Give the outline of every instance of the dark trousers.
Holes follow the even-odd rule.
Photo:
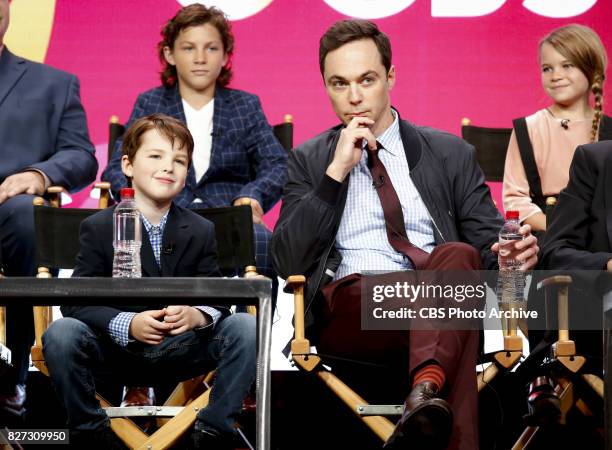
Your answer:
[[[206,334],[188,331],[176,336],[168,336],[159,345],[148,345],[133,341],[126,347],[117,346],[107,335],[97,333],[84,323],[73,318],[64,318],[54,321],[43,336],[43,351],[53,384],[66,409],[70,428],[81,431],[93,431],[109,425],[109,418],[101,408],[95,396],[95,380],[119,382],[136,385],[149,385],[161,382],[184,380],[217,369],[208,407],[198,411],[196,427],[228,433],[235,433],[235,421],[242,408],[242,403],[255,378],[256,366],[256,321],[253,315],[237,313],[221,320]]]
[[[35,260],[35,244],[33,202],[34,196],[22,194],[11,198],[0,205],[0,245],[2,249],[2,262],[6,276],[32,276],[36,275]],[[12,360],[17,372],[17,378],[14,383],[25,384],[28,369],[30,349],[34,340],[34,332],[32,306],[13,306],[7,307],[6,323],[7,331],[7,346],[12,350]]]
[[[450,450],[474,450],[478,448],[478,432],[477,387],[475,371],[478,350],[479,332],[470,330],[452,331],[430,330],[401,330],[385,331],[361,329],[361,284],[359,275],[350,275],[346,283],[339,282],[339,287],[326,295],[326,302],[332,305],[320,335],[318,349],[321,353],[347,358],[377,363],[408,358],[409,371],[405,377],[412,377],[415,371],[427,363],[435,362],[444,369],[446,376],[445,396],[453,411],[454,421]],[[481,268],[481,259],[477,250],[467,244],[459,243],[448,243],[436,247],[430,255],[424,270],[477,270]],[[382,384],[386,380],[376,380]]]

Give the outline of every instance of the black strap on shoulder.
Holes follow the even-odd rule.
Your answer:
[[[524,117],[512,120],[518,144],[519,150],[529,186],[530,196],[534,204],[535,204],[543,210],[545,209],[545,199],[542,191],[541,182],[534,155],[532,144],[529,137],[526,121]]]
[[[601,121],[598,136],[598,140],[601,141],[608,140],[612,140],[612,118],[606,115],[603,115]]]

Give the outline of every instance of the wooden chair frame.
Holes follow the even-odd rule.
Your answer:
[[[570,275],[555,275],[538,282],[537,288],[545,290],[546,305],[550,305],[553,300],[552,290],[557,288],[558,338],[551,348],[551,360],[562,369],[560,374],[553,374],[553,378],[557,384],[555,390],[561,401],[561,423],[565,423],[566,414],[574,406],[582,413],[586,415],[592,415],[588,405],[581,397],[576,387],[577,382],[584,384],[594,391],[596,395],[602,399],[604,398],[604,382],[598,375],[582,373],[581,369],[586,362],[586,358],[576,353],[575,342],[569,338],[569,302],[568,287],[573,281]],[[527,426],[512,448],[516,450],[527,448],[540,428],[533,426]]]

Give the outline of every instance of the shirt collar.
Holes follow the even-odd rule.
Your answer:
[[[151,223],[144,215],[140,215],[144,226],[148,234],[150,231],[154,227],[158,229],[162,235],[166,224],[169,212],[169,209],[162,217],[160,220],[159,225],[156,226]]]
[[[394,119],[392,123],[377,139],[388,152],[395,156],[396,150],[391,143],[395,142],[400,133],[399,126],[399,115],[392,107],[390,112],[394,115]]]
[[[392,123],[377,139],[387,152],[394,156],[396,155],[396,150],[392,144],[398,140],[396,139],[400,136],[399,121],[399,114],[391,107],[391,112],[394,118]],[[367,143],[364,139],[363,148],[368,144]]]

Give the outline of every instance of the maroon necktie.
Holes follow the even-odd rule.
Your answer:
[[[373,150],[366,146],[368,157],[367,164],[372,176],[373,181],[373,185],[376,189],[383,209],[388,240],[390,244],[394,249],[407,257],[411,262],[414,268],[420,269],[424,267],[429,255],[429,254],[412,244],[407,237],[402,209],[398,196],[393,186],[385,168],[378,156],[378,151],[384,148],[377,140],[377,149]]]

